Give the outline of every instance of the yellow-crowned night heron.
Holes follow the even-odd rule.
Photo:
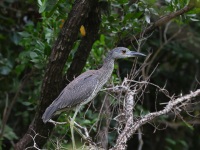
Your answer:
[[[44,123],[48,122],[55,114],[58,114],[66,110],[70,110],[74,107],[81,106],[87,103],[93,99],[97,94],[110,77],[114,68],[114,60],[123,58],[139,56],[145,56],[144,54],[137,52],[131,51],[128,49],[124,47],[117,47],[110,51],[105,59],[103,65],[100,69],[96,70],[91,70],[87,71],[80,75],[71,82],[64,88],[60,94],[52,103],[46,110],[42,117]],[[76,115],[77,111],[76,113],[75,111],[75,117]]]

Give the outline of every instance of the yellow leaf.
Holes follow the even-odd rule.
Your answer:
[[[59,26],[60,30],[62,28],[65,21],[63,18],[61,21],[61,24]]]
[[[81,24],[80,31],[80,32],[82,36],[86,36],[86,31],[84,26],[82,25]]]

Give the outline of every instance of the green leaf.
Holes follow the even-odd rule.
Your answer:
[[[149,9],[146,8],[145,11],[145,21],[148,23],[150,23],[150,13]]]
[[[165,140],[170,144],[172,145],[176,145],[176,141],[174,141],[174,140],[170,138],[166,138]]]
[[[153,8],[149,8],[149,10],[152,14],[157,15],[159,15],[155,9]]]
[[[36,58],[37,57],[38,57],[37,53],[33,52],[29,52],[31,53],[29,54],[32,59]]]
[[[50,42],[53,38],[53,30],[49,28],[45,28],[45,39],[46,39],[49,44]]]
[[[16,45],[19,44],[20,38],[19,34],[18,34],[15,32],[14,32],[11,38],[14,44],[15,42]]]
[[[39,6],[42,6],[42,2],[43,1],[39,0],[38,1]]]
[[[24,103],[24,101],[22,102],[21,103],[26,106],[29,106],[33,103],[27,102],[25,101]]]
[[[100,41],[102,45],[105,45],[105,37],[102,33],[100,36]]]
[[[119,5],[120,4],[124,4],[128,3],[128,0],[118,0]]]
[[[24,31],[20,32],[17,33],[23,37],[27,37],[25,38],[30,37],[30,34],[28,32]]]
[[[145,21],[148,23],[150,23],[150,16],[149,15],[145,15]]]
[[[56,8],[56,4],[59,3],[59,0],[48,0],[48,3],[46,3],[46,11],[49,11],[53,9],[55,5]]]
[[[4,66],[0,67],[0,74],[3,75],[7,75],[11,72],[11,68],[7,66]]]
[[[200,20],[198,19],[194,18],[191,18],[189,19],[196,22]]]
[[[186,122],[184,122],[185,125],[192,130],[194,130],[194,127],[193,126]]]
[[[3,136],[9,140],[11,141],[14,140],[18,139],[17,135],[14,133],[12,128],[11,128],[7,125],[6,124]]]
[[[86,120],[86,119],[81,123],[86,124],[91,124],[91,121],[90,120]]]
[[[39,63],[40,62],[39,59],[31,59],[30,61],[34,63]]]
[[[186,148],[187,146],[188,148],[188,143],[187,142],[183,140],[179,140],[178,142]]]
[[[45,11],[47,4],[47,0],[44,0],[43,2],[40,0],[38,0],[39,8],[39,13],[41,13]]]

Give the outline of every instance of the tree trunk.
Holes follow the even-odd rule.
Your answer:
[[[41,118],[45,110],[58,95],[62,88],[63,83],[62,76],[62,72],[67,59],[70,52],[74,43],[77,39],[79,31],[80,26],[84,24],[89,29],[85,28],[88,30],[87,36],[83,37],[80,45],[77,51],[74,59],[68,72],[68,74],[71,78],[74,74],[78,75],[82,70],[85,64],[93,43],[96,40],[100,22],[99,19],[98,0],[76,0],[74,4],[66,22],[65,22],[60,34],[52,49],[52,51],[45,73],[44,77],[41,91],[41,95],[37,110],[34,118],[28,129],[28,130],[25,134],[15,146],[15,150],[21,150],[27,147],[32,146],[35,150],[33,140],[30,136],[35,137],[34,141],[40,149],[46,142],[51,133],[54,126],[50,123],[44,124]],[[93,15],[97,17],[96,20],[96,24],[94,19],[90,19],[89,15]]]

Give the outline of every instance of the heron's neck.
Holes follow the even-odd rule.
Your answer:
[[[111,74],[114,68],[114,59],[112,58],[106,57],[104,60],[103,67],[102,65],[101,70],[107,74],[107,73]]]

